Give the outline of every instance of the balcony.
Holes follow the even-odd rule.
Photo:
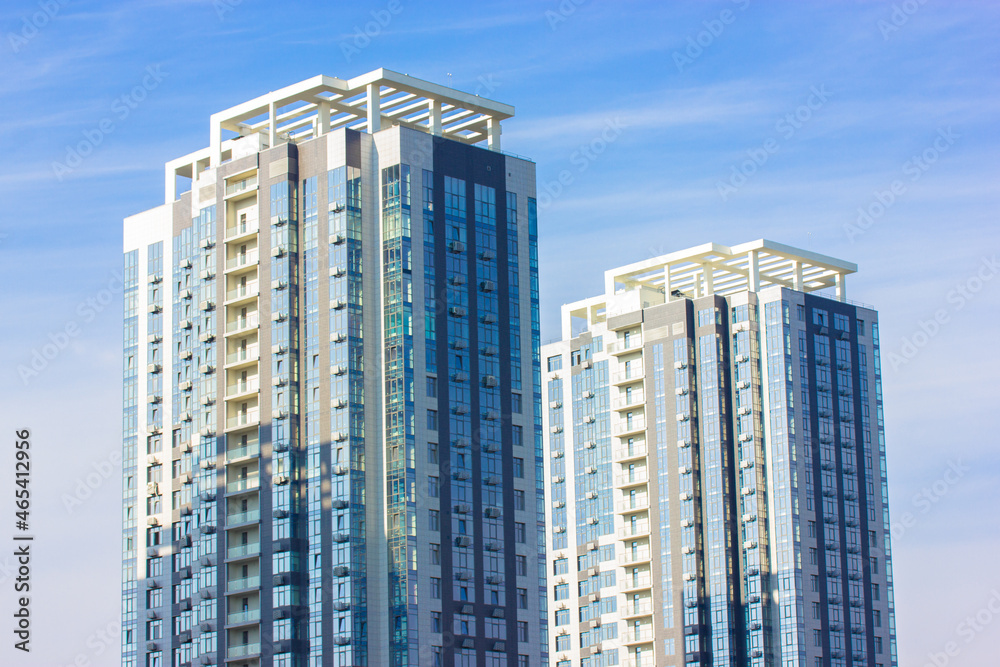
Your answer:
[[[617,534],[618,534],[619,539],[632,539],[646,537],[650,536],[650,529],[648,521],[644,522],[637,522],[635,526],[629,525],[619,529]]]
[[[617,411],[626,410],[631,408],[640,407],[644,405],[644,400],[643,395],[639,394],[634,396],[624,396],[614,399],[611,406]]]
[[[254,522],[259,522],[260,518],[260,510],[249,510],[249,511],[230,514],[226,516],[226,523],[227,527]]]
[[[652,614],[653,606],[651,598],[647,598],[634,602],[627,602],[622,609],[622,613],[623,617],[628,617],[647,616]]]
[[[254,312],[245,316],[238,317],[226,323],[226,335],[248,331],[258,328],[259,323],[259,318],[258,313]]]
[[[243,446],[229,448],[226,452],[226,462],[231,463],[237,460],[259,456],[260,452],[259,442],[253,442]]]
[[[627,628],[621,637],[624,645],[634,644],[640,644],[654,642],[654,635],[651,625],[638,629],[638,631],[634,628]]]
[[[259,231],[259,224],[257,219],[252,219],[242,223],[237,223],[236,225],[226,228],[225,239],[228,241],[255,234]]]
[[[648,450],[645,442],[639,443],[623,444],[613,449],[613,460],[617,462],[625,462],[631,460],[636,460],[644,458],[648,455]]]
[[[643,468],[617,474],[615,477],[615,484],[619,487],[626,487],[649,483],[649,478],[647,469]]]
[[[652,578],[650,573],[646,572],[638,576],[628,576],[624,577],[618,591],[622,593],[631,592],[652,588]]]
[[[227,493],[239,493],[258,489],[260,485],[260,480],[259,476],[255,476],[228,482],[227,485]]]
[[[258,179],[256,174],[237,181],[226,183],[226,189],[225,196],[226,198],[257,188]]]
[[[259,252],[256,248],[245,253],[241,253],[231,258],[227,259],[225,269],[228,272],[255,266],[259,263]]]
[[[248,426],[259,425],[260,419],[260,412],[259,408],[254,408],[243,412],[238,413],[234,416],[230,417],[226,420],[226,429],[238,429]]]
[[[236,303],[242,300],[247,300],[259,297],[259,282],[254,282],[244,285],[240,285],[227,291],[225,297],[225,304],[230,305]]]
[[[227,660],[242,658],[259,655],[261,651],[261,643],[254,643],[252,644],[236,645],[228,647],[227,656]],[[259,620],[259,610],[256,612]]]
[[[256,556],[260,555],[260,542],[228,547],[227,554],[227,559],[238,559]]]
[[[641,337],[635,336],[628,339],[627,343],[623,339],[607,344],[607,350],[608,354],[616,356],[633,352],[640,351],[643,343]]]
[[[227,385],[226,390],[226,397],[228,398],[259,392],[259,376],[254,376],[244,380],[240,380],[234,383]]]
[[[626,437],[640,434],[645,431],[646,427],[644,418],[639,418],[635,417],[631,420],[623,419],[613,425],[613,435],[617,437]]]
[[[651,557],[649,547],[646,548],[633,550],[629,549],[619,555],[618,561],[620,566],[630,566],[630,565],[646,563],[650,562]]]
[[[248,362],[255,362],[259,360],[259,345],[255,345],[244,349],[240,349],[233,353],[227,354],[225,362],[227,366],[240,364]]]
[[[641,497],[630,503],[627,499],[616,503],[616,513],[621,514],[631,514],[649,510],[649,502],[647,497]]]
[[[260,576],[250,576],[245,578],[234,579],[227,582],[227,593],[231,593],[249,590],[260,587]],[[255,610],[256,614],[259,619],[259,610]],[[234,622],[230,620],[230,625]],[[236,621],[239,622],[247,622],[245,621]]]
[[[641,381],[644,376],[644,369],[640,368],[624,371],[619,371],[613,374],[612,375],[612,384],[618,385],[622,385]]]

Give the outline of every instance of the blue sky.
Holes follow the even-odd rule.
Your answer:
[[[1000,543],[1000,455],[992,417],[997,405],[1000,245],[1000,86],[1000,9],[983,2],[642,2],[589,0],[481,2],[283,2],[187,0],[112,3],[9,0],[0,11],[0,198],[0,423],[6,432],[26,426],[35,430],[35,519],[41,547],[35,565],[36,652],[27,659],[1,647],[3,664],[62,666],[81,656],[94,665],[117,665],[117,647],[104,648],[118,616],[120,481],[107,471],[119,451],[120,291],[121,218],[162,202],[162,163],[208,144],[208,115],[318,73],[347,78],[382,66],[513,104],[517,115],[504,124],[503,149],[534,158],[539,169],[543,339],[556,337],[559,304],[600,292],[603,269],[709,241],[734,244],[762,237],[856,262],[860,272],[848,279],[848,295],[880,310],[895,559],[897,616],[901,664],[923,665],[955,641],[948,665],[988,665],[1000,649],[1000,632],[989,625],[969,636],[958,625],[984,608],[1000,582],[994,563]],[[35,376],[18,374],[47,343],[59,350]],[[82,144],[89,153],[76,164],[72,151]],[[0,555],[0,581],[10,586]]]

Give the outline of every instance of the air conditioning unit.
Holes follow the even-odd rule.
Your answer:
[[[287,475],[275,475],[273,478],[273,484],[278,485],[283,485],[289,483],[290,479]]]
[[[215,369],[213,365],[209,364],[203,364],[199,366],[199,372],[205,375],[213,373]]]
[[[329,213],[339,213],[345,211],[345,206],[340,202],[330,202],[329,207]]]
[[[752,522],[756,520],[756,516],[750,513],[744,513],[742,516],[742,520],[744,523],[748,523]]]
[[[331,367],[331,374],[336,376],[340,376],[346,374],[348,370],[347,365],[338,364],[340,365],[335,365]]]
[[[742,495],[746,496],[753,495],[755,492],[754,488],[749,486],[744,486],[741,490]]]
[[[500,508],[494,507],[487,507],[484,512],[485,516],[488,518],[498,518],[501,516],[501,512]]]
[[[690,447],[690,441],[686,439],[681,439],[680,441],[679,439],[677,444],[678,448],[685,448]]]
[[[692,494],[688,492],[684,492],[680,494],[680,500],[684,501],[688,501],[692,500]]]
[[[744,460],[740,462],[740,467],[744,469],[748,469],[753,467],[755,463],[751,460]]]
[[[284,246],[279,245],[272,248],[270,252],[271,256],[275,258],[280,258],[286,254],[286,250]]]
[[[692,527],[694,522],[690,519],[682,519],[680,523],[681,526],[685,528]]]
[[[288,317],[286,311],[276,311],[271,314],[271,320],[275,322],[284,322]]]
[[[688,393],[688,389],[683,387],[678,387],[676,388],[675,389],[675,394],[679,396],[681,395],[685,395]]]
[[[746,550],[753,549],[757,547],[757,542],[752,540],[748,540],[743,542],[743,548]]]
[[[335,232],[329,235],[329,241],[331,244],[338,245],[345,243],[347,239],[346,234],[339,232]]]
[[[692,472],[691,468],[687,466],[680,466],[678,469],[679,474],[683,475],[688,474]]]
[[[287,281],[280,279],[275,279],[277,280],[272,280],[271,285],[272,290],[281,290],[287,288]]]
[[[288,412],[283,409],[276,409],[272,411],[272,419],[278,420],[288,418]]]
[[[674,368],[678,370],[686,368],[687,364],[683,361],[676,361],[674,364]]]
[[[739,389],[745,389],[749,387],[750,386],[750,382],[746,380],[741,380],[736,383],[736,388]]]
[[[347,303],[346,299],[335,299],[330,304],[332,309],[337,310],[341,310],[347,307]]]
[[[277,355],[282,355],[288,352],[288,346],[284,344],[273,344],[272,347],[272,354]]]
[[[459,536],[455,538],[455,542],[456,546],[463,547],[467,547],[472,545],[472,539],[467,536]]]

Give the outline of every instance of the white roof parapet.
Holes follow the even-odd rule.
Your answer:
[[[710,243],[605,271],[605,287],[607,294],[613,294],[619,284],[626,288],[642,285],[663,290],[668,301],[671,297],[695,298],[712,294],[726,295],[748,290],[757,291],[767,286],[778,285],[804,292],[813,292],[833,287],[839,300],[846,299],[845,275],[857,272],[856,264],[761,239],[731,247]]]
[[[397,124],[469,144],[486,140],[489,149],[500,150],[500,121],[514,116],[514,107],[386,69],[379,69],[349,80],[320,75],[253,99],[211,116],[211,147],[214,165],[220,164],[222,155],[222,130],[234,131],[242,137],[257,131],[268,138],[267,145],[273,147],[281,140],[304,140],[344,127],[372,132]]]

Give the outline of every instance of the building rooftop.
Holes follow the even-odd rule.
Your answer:
[[[666,301],[683,298],[697,298],[714,294],[729,295],[744,291],[756,291],[775,285],[808,293],[832,288],[837,299],[846,301],[846,276],[857,271],[856,264],[762,239],[730,247],[714,243],[708,243],[605,271],[605,294],[564,305],[562,309],[563,340],[572,338],[572,318],[584,318],[588,325],[605,320],[610,304],[619,295],[634,292],[658,293]]]
[[[485,142],[488,149],[500,151],[501,121],[515,115],[512,106],[429,82],[387,69],[380,69],[346,80],[321,74],[211,115],[209,147],[168,162],[166,166],[166,202],[173,201],[177,194],[175,182],[177,177],[192,178],[205,169],[218,166],[232,157],[234,151],[272,147],[282,143],[303,141],[343,128],[373,133],[397,125],[469,144]],[[224,131],[235,133],[235,137],[223,138]]]

